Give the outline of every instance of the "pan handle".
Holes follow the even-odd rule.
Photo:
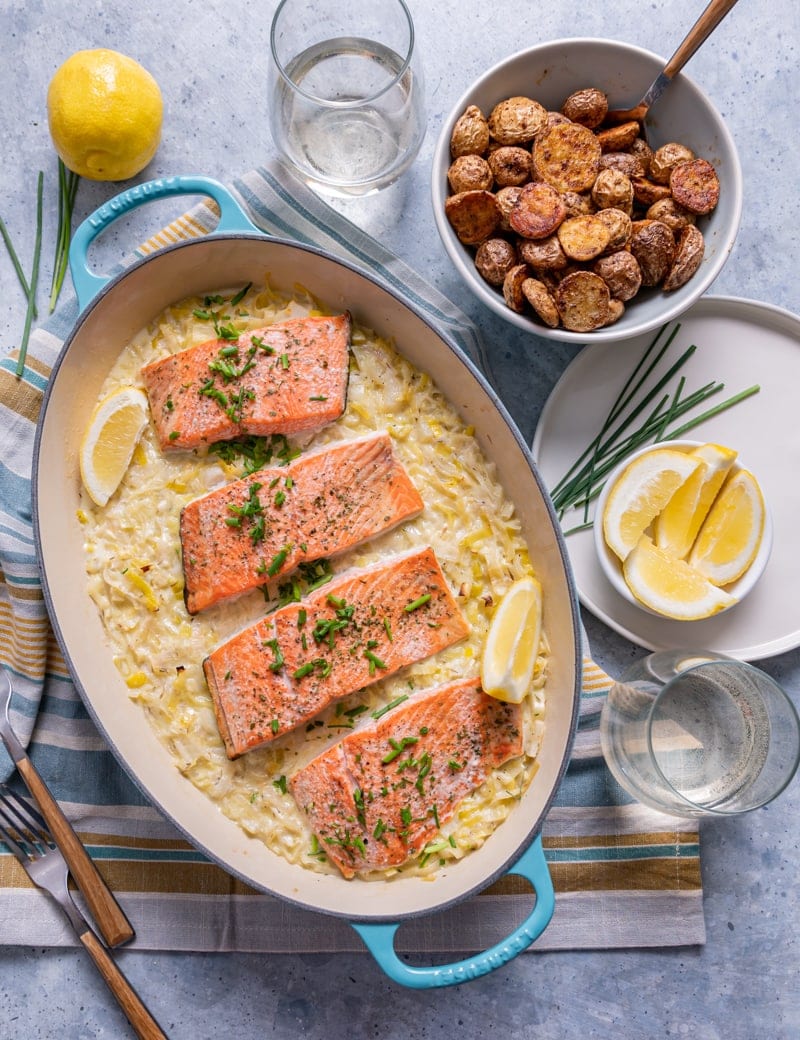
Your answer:
[[[93,241],[118,218],[146,203],[175,195],[198,195],[213,198],[220,210],[220,221],[211,234],[230,232],[260,232],[225,186],[216,180],[202,176],[174,176],[141,183],[130,188],[109,200],[86,218],[76,230],[72,238],[69,257],[70,269],[80,312],[111,279],[110,275],[98,275],[91,270],[88,263],[88,250]]]
[[[555,906],[554,888],[539,835],[532,844],[508,872],[521,875],[530,881],[536,893],[536,903],[531,913],[508,938],[480,954],[451,964],[428,967],[411,967],[399,959],[394,949],[394,938],[400,923],[371,924],[351,922],[352,927],[356,930],[383,971],[394,981],[411,988],[422,989],[448,986],[473,980],[492,971],[513,959],[540,936],[551,920]]]

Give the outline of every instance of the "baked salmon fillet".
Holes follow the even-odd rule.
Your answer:
[[[307,317],[291,319],[240,335],[236,341],[214,338],[150,363],[141,369],[157,437],[162,450],[193,448],[246,435],[292,434],[320,429],[340,417],[345,409],[348,378],[351,319],[348,313],[337,316]]]
[[[279,609],[226,641],[204,660],[203,668],[213,701],[218,727],[229,758],[233,759],[306,724],[335,701],[387,677],[407,665],[425,659],[466,636],[470,630],[450,590],[432,548],[409,552],[366,568],[348,571],[302,600]]]
[[[184,576],[184,598],[190,615],[287,574],[303,563],[337,555],[421,513],[424,503],[395,453],[389,434],[381,432],[308,453],[285,467],[265,468],[189,503],[181,512],[180,531]]]
[[[523,752],[520,705],[504,703],[483,693],[478,679],[463,679],[417,694],[373,723],[349,735],[319,755],[289,778],[289,788],[300,810],[305,813],[322,849],[347,879],[357,872],[398,867],[421,850],[454,814],[459,803],[486,779],[492,770]]]

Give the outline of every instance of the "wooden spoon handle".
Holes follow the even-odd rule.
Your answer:
[[[683,67],[731,9],[736,4],[737,0],[712,0],[707,6],[665,66],[663,72],[668,79],[672,79]]]
[[[106,942],[113,947],[130,940],[134,935],[134,931],[127,918],[58,804],[28,756],[24,755],[15,762],[19,771],[47,824],[53,839],[60,849],[69,866],[70,871],[88,906]]]
[[[130,1022],[139,1040],[169,1040],[114,960],[91,930],[87,928],[80,936],[80,940],[92,958],[98,970]]]

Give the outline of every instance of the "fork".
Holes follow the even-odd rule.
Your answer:
[[[74,901],[68,887],[69,868],[59,848],[53,843],[43,820],[33,807],[4,785],[0,785],[0,838],[20,863],[36,886],[47,892],[59,905],[131,1024],[139,1040],[167,1040],[166,1036],[102,942],[84,918]]]
[[[0,735],[26,786],[36,802],[56,843],[64,854],[75,882],[81,891],[105,941],[113,947],[130,940],[135,933],[122,909],[31,760],[12,729],[8,712],[13,690],[9,674],[0,664]]]

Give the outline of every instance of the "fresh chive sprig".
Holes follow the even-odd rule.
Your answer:
[[[725,388],[725,383],[712,381],[686,393],[686,375],[681,373],[674,391],[668,387],[695,352],[696,346],[691,344],[660,376],[656,371],[677,335],[681,325],[676,324],[663,344],[659,344],[667,329],[664,325],[649,344],[629,375],[606,416],[599,431],[552,489],[551,497],[559,519],[570,509],[583,509],[583,522],[564,532],[568,534],[590,527],[589,507],[599,494],[609,473],[630,454],[646,444],[677,439],[706,421],[758,392],[761,387],[754,385],[697,414],[690,414]],[[652,376],[656,382],[648,386]]]
[[[57,236],[49,302],[49,314],[54,311],[64,280],[68,264],[74,205],[80,180],[79,175],[68,169],[59,157],[58,164],[59,194]]]
[[[37,208],[35,240],[31,276],[28,290],[26,314],[16,371],[17,377],[21,377],[24,371],[27,351],[33,318],[36,310],[35,302],[38,285],[38,281],[42,239],[43,183],[43,172],[39,171],[37,183]]]

